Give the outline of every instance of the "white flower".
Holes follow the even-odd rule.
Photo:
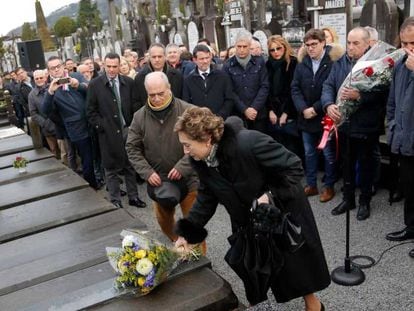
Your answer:
[[[122,246],[123,248],[128,247],[133,247],[135,243],[136,244],[139,244],[136,242],[138,242],[136,238],[134,236],[130,235],[126,235],[123,240],[122,242]]]
[[[143,258],[139,260],[136,265],[136,269],[138,273],[144,276],[148,275],[152,270],[153,268],[153,263],[147,258]]]

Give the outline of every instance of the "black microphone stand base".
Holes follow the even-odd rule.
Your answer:
[[[364,282],[365,280],[365,275],[364,273],[359,267],[353,266],[350,267],[348,272],[345,270],[347,270],[345,266],[340,266],[333,270],[331,274],[331,278],[333,282],[340,285],[347,286],[355,286],[360,284]]]

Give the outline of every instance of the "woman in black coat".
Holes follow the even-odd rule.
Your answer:
[[[270,286],[278,302],[285,302],[298,297],[304,297],[307,310],[324,310],[323,306],[313,293],[328,287],[330,278],[314,217],[300,182],[303,175],[300,159],[270,137],[257,131],[244,129],[241,119],[232,116],[225,122],[206,108],[195,107],[187,109],[177,122],[175,129],[184,148],[184,152],[192,157],[192,163],[200,178],[200,185],[196,201],[192,208],[188,217],[177,222],[177,232],[180,237],[175,245],[187,247],[189,243],[197,243],[204,239],[203,228],[214,214],[218,204],[223,204],[230,216],[233,233],[237,233],[240,228],[248,224],[250,214],[249,210],[255,200],[259,203],[269,203],[264,191],[269,190],[283,202],[286,209],[301,227],[306,243],[295,252],[282,251],[284,263],[280,271],[272,281]],[[249,281],[242,278],[246,289],[246,295],[251,304],[255,304],[267,298],[257,300],[248,289]]]
[[[281,35],[274,35],[268,38],[268,45],[269,57],[266,64],[269,80],[269,94],[267,102],[267,106],[269,113],[269,119],[271,124],[270,133],[274,138],[288,149],[303,158],[303,150],[301,137],[297,127],[297,113],[291,95],[291,84],[297,63],[297,59],[294,55],[294,51],[288,42]]]

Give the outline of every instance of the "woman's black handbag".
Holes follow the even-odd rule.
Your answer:
[[[291,212],[283,212],[284,209],[281,201],[269,191],[267,195],[269,198],[269,204],[258,204],[256,199],[253,203],[251,210],[252,227],[255,232],[271,233],[276,240],[276,242],[280,249],[291,252],[291,253],[295,252],[302,247],[305,242],[301,226],[296,223],[290,213]]]
[[[284,260],[281,252],[275,244],[273,239],[268,234],[262,233],[254,233],[251,224],[241,228],[227,239],[231,246],[226,254],[224,259],[240,278],[244,284],[247,299],[253,305],[261,302],[267,299],[267,293],[272,283],[273,279],[283,266]]]

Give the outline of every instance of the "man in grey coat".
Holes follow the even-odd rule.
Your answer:
[[[400,36],[402,48],[405,50],[406,54],[396,65],[394,70],[392,83],[390,89],[390,93],[387,105],[388,141],[391,148],[391,152],[399,156],[400,164],[400,178],[405,197],[404,208],[404,220],[406,227],[402,230],[387,234],[386,238],[391,241],[402,241],[414,238],[414,132],[414,71],[414,17],[410,17],[405,20],[400,29]],[[414,249],[409,252],[410,257],[414,257]]]

